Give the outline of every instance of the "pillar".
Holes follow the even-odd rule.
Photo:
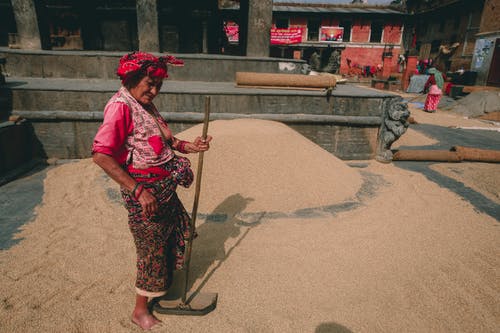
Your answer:
[[[393,67],[392,60],[392,56],[384,56],[383,59],[382,77],[383,79],[387,79],[390,75],[392,71]]]
[[[137,22],[139,46],[139,50],[149,52],[160,52],[159,38],[158,17],[157,4],[157,0],[136,0]]]
[[[16,23],[19,41],[18,42],[22,49],[42,49],[42,45],[41,38],[34,1],[32,0],[11,0]]]
[[[202,22],[202,39],[203,37],[202,46],[202,52],[203,54],[207,54],[208,52],[208,25],[207,20],[205,17]]]
[[[416,69],[418,58],[417,56],[408,56],[406,60],[407,61],[405,69],[403,73],[403,76],[401,81],[402,87],[403,92],[406,92],[407,88],[408,88],[411,76],[414,74]]]
[[[246,56],[268,57],[270,52],[270,31],[272,23],[272,12],[273,0],[249,0],[248,17],[248,27]]]

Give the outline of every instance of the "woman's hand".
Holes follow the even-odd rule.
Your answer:
[[[189,142],[185,144],[184,149],[189,153],[195,153],[207,151],[210,148],[209,143],[212,139],[212,137],[211,136],[207,136],[205,140],[200,137],[198,137],[193,141],[195,142]]]
[[[145,188],[144,188],[142,192],[139,195],[138,200],[141,205],[143,211],[144,217],[148,218],[156,213],[158,209],[158,205],[155,197]]]

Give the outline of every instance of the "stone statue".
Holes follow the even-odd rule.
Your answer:
[[[315,50],[311,56],[310,55],[309,63],[311,70],[316,71],[320,71],[321,69],[321,61],[319,53]]]
[[[341,55],[340,51],[338,49],[334,49],[336,50],[333,50],[330,56],[327,64],[323,70],[325,72],[336,74],[338,71],[340,67],[340,63]]]
[[[388,105],[384,114],[377,145],[378,145],[376,160],[380,162],[387,163],[392,161],[393,154],[390,148],[393,143],[406,132],[409,125],[408,119],[410,115],[407,104],[401,97],[397,97],[390,100]]]

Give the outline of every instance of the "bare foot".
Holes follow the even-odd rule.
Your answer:
[[[144,330],[150,330],[156,325],[161,323],[163,323],[150,313],[149,312],[137,313],[134,311],[132,315],[132,322],[139,326],[140,327]]]

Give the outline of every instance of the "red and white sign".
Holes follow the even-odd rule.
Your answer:
[[[345,28],[336,26],[337,27],[329,26],[321,26],[320,29],[319,36],[320,34],[319,40],[322,42],[342,42],[343,38],[343,33],[344,29]]]
[[[239,39],[239,26],[235,23],[229,23],[224,26],[224,29],[229,43],[238,43]]]
[[[271,44],[275,45],[279,45],[296,44],[302,42],[302,28],[297,27],[297,28],[280,29],[276,28],[271,28]]]

